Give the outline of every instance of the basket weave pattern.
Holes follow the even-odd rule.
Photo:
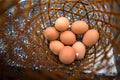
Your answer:
[[[118,52],[120,52],[120,8],[120,1],[118,0],[103,0],[105,1],[99,0],[68,0],[30,0],[26,1],[20,2],[14,6],[6,11],[3,15],[5,20],[1,23],[0,28],[0,55],[6,54],[6,55],[5,59],[8,65],[14,66],[18,66],[27,68],[27,67],[31,68],[35,70],[44,70],[50,72],[55,72],[64,73],[64,75],[69,76],[76,78],[79,78],[82,72],[86,70],[92,70],[92,71],[89,75],[93,74],[98,70],[99,70],[105,67],[104,66],[100,66],[99,68],[94,70],[93,67],[99,62],[102,63],[106,60],[109,62],[111,56],[108,57],[107,55],[112,48],[114,48],[114,55],[116,56],[120,55]],[[58,57],[53,54],[49,49],[48,46],[49,42],[44,38],[43,34],[44,30],[48,27],[53,26],[56,19],[62,16],[69,18],[70,24],[77,20],[81,20],[85,21],[89,24],[89,28],[92,29],[97,29],[100,34],[100,38],[98,42],[93,46],[91,47],[87,47],[87,51],[84,59],[80,61],[76,61],[70,65],[65,65],[59,62]],[[81,40],[82,36],[81,35],[77,35],[77,40]],[[97,60],[97,59],[102,56],[104,56],[98,61]],[[117,64],[119,63],[118,61]]]

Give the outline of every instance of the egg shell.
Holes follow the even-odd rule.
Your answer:
[[[74,49],[70,46],[64,46],[61,50],[59,54],[59,59],[62,63],[67,64],[71,64],[75,59],[75,53]]]
[[[76,37],[74,33],[70,31],[65,31],[60,34],[60,38],[61,42],[62,42],[67,45],[71,45],[75,43],[76,39]]]
[[[93,29],[89,30],[88,30],[83,37],[83,38],[82,42],[87,46],[91,46],[95,44],[98,40],[99,39],[99,35],[98,31],[97,31]]]
[[[71,29],[71,31],[76,34],[84,34],[88,29],[89,28],[86,22],[84,21],[82,21],[78,20],[80,21],[76,21],[72,24]]]
[[[56,40],[59,36],[59,32],[53,27],[48,27],[44,32],[44,36],[46,39],[51,41],[52,40]]]
[[[58,55],[60,51],[64,46],[64,44],[57,40],[53,41],[51,41],[49,45],[50,50],[56,55]]]
[[[60,17],[56,20],[55,24],[55,28],[59,31],[63,31],[67,30],[67,29],[69,25],[69,20],[65,17]]]
[[[76,56],[76,60],[80,60],[80,59],[84,58],[86,51],[86,50],[85,46],[82,42],[78,41],[74,43],[73,46],[72,46],[75,51]]]

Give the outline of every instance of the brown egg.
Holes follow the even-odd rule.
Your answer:
[[[59,41],[55,40],[56,41],[51,41],[49,45],[50,50],[56,55],[58,55],[60,51],[64,46],[64,44]]]
[[[62,63],[67,64],[71,64],[75,59],[75,52],[73,48],[69,46],[66,46],[62,48],[59,54],[59,59]]]
[[[68,19],[64,17],[61,17],[57,19],[55,23],[55,28],[59,31],[63,31],[67,30],[67,29],[69,25],[69,20]]]
[[[88,30],[88,26],[86,22],[82,21],[77,21],[73,23],[71,27],[72,32],[76,34],[83,34]]]
[[[76,42],[72,45],[74,46],[72,46],[75,51],[76,59],[76,60],[80,60],[80,59],[84,58],[86,51],[86,49],[83,43],[79,41]]]
[[[76,38],[75,34],[70,31],[65,31],[60,34],[60,38],[61,42],[62,42],[67,45],[71,45],[75,43],[76,39]]]
[[[44,32],[44,36],[46,39],[51,41],[52,40],[56,40],[59,36],[59,32],[53,27],[48,27]]]
[[[83,37],[83,38],[82,42],[87,46],[91,46],[95,44],[98,40],[99,39],[99,35],[98,31],[97,31],[93,29],[89,30],[88,30]]]

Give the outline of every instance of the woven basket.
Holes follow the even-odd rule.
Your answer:
[[[108,80],[113,79],[117,79],[119,74],[120,68],[120,1],[118,0],[63,0],[26,0],[22,1],[15,2],[12,7],[8,8],[9,7],[6,8],[2,7],[0,15],[0,56],[0,60],[5,62],[0,62],[1,63],[1,70],[5,69],[5,71],[0,71],[3,76],[0,80],[5,79],[7,78],[18,79],[24,80],[25,79],[55,79],[66,80],[64,79],[73,80],[77,79],[82,80],[103,79]],[[87,51],[84,59],[79,61],[75,61],[75,62],[69,65],[65,65],[61,63],[58,59],[58,57],[53,54],[49,49],[48,46],[49,42],[45,39],[43,35],[44,29],[48,28],[46,27],[54,26],[54,23],[58,17],[60,17],[63,16],[69,19],[70,23],[70,24],[77,20],[82,20],[88,23],[90,29],[96,29],[100,34],[100,38],[98,42],[93,46],[91,47],[87,47]],[[114,55],[115,59],[115,62],[117,70],[117,74],[111,77],[107,77],[106,74],[103,78],[103,75],[96,75],[97,72],[102,69],[106,67],[108,67],[105,69],[109,72],[111,67],[115,65],[108,65],[109,62]],[[77,35],[77,41],[81,40],[82,36],[81,35]],[[108,56],[111,50],[114,51],[112,55]],[[3,63],[7,64],[7,67],[2,67]],[[2,5],[9,4],[3,1]],[[9,76],[8,75],[10,76],[5,78],[5,76]],[[15,74],[14,76],[11,74]]]

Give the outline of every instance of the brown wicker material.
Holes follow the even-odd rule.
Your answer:
[[[114,52],[113,53],[115,57],[116,61],[116,66],[120,68],[119,66],[120,64],[120,57],[119,59],[120,53],[120,1],[118,0],[66,0],[29,0],[27,1],[19,2],[15,4],[16,5],[12,7],[6,11],[1,12],[0,27],[0,54],[5,61],[8,65],[13,66],[21,67],[27,69],[27,68],[31,68],[34,70],[41,70],[49,72],[52,72],[56,74],[60,74],[66,76],[64,77],[70,80],[71,79],[82,79],[87,78],[85,79],[91,78],[89,79],[95,78],[91,76],[93,75],[99,70],[100,70],[106,66],[107,66],[109,71],[110,65],[109,67],[107,63],[104,65],[102,67],[100,63],[98,68],[94,70],[93,66],[94,67],[98,62],[102,63],[106,60],[108,62],[113,55],[108,57],[107,55],[112,48],[113,48]],[[53,54],[49,49],[48,46],[49,42],[44,38],[43,33],[46,28],[54,25],[55,20],[61,16],[63,16],[68,18],[70,22],[71,23],[72,23],[77,20],[82,20],[86,21],[89,25],[90,29],[97,29],[100,34],[100,38],[98,42],[93,46],[91,47],[87,47],[87,51],[84,59],[79,61],[75,61],[75,62],[69,65],[65,65],[61,63],[58,59],[58,57]],[[83,72],[85,71],[85,70],[91,70],[93,71],[87,74]],[[77,36],[77,40],[81,40],[82,36],[78,35]],[[101,60],[97,61],[97,59],[101,56],[103,56]],[[98,55],[99,51],[100,52],[102,53]]]

